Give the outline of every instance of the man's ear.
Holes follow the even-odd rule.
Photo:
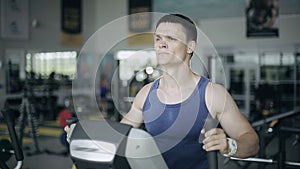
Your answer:
[[[191,54],[192,53],[194,52],[196,46],[196,42],[193,40],[191,41],[189,41],[187,45],[187,53]]]

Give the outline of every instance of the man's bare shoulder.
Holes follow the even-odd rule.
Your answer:
[[[152,82],[150,83],[149,83],[142,87],[135,97],[134,102],[135,105],[140,108],[142,107],[144,103],[149,92],[151,87],[153,84],[153,82]]]
[[[226,102],[226,97],[228,97],[228,93],[226,89],[223,85],[217,84],[218,83],[209,82],[206,88],[205,98],[207,107],[209,111],[213,117],[217,115],[218,113],[222,112],[221,109],[222,111],[224,107],[224,103]]]
[[[137,95],[145,95],[146,94],[147,95],[149,91],[153,84],[153,82],[151,82],[147,84],[141,88]]]
[[[207,86],[207,91],[212,92],[222,92],[227,91],[225,87],[223,85],[212,82],[209,82]]]
[[[228,96],[228,91],[223,85],[211,82],[209,82],[206,88],[206,99],[217,99],[213,97],[219,97],[221,96],[226,97],[227,94]]]

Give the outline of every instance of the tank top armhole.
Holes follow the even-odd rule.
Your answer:
[[[153,90],[158,88],[160,78],[159,78],[155,80],[152,85],[147,94],[147,96],[143,105],[142,109],[142,113],[144,113],[145,107],[147,103],[148,105],[149,97],[149,93]]]
[[[207,117],[208,116],[211,116],[211,113],[208,107],[206,99],[206,95],[207,91],[206,91],[208,86],[210,82],[211,81],[207,78],[203,76],[200,77],[205,79],[204,84],[206,86],[202,87],[204,88],[203,91],[204,92],[203,96],[204,100],[203,98],[204,102],[203,100],[204,104],[204,107],[208,113]]]

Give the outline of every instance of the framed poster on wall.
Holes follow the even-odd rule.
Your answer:
[[[246,12],[246,24],[247,22],[246,29],[246,33],[247,37],[278,37],[279,35],[279,25],[278,21],[279,11],[278,0],[245,0],[247,1]]]
[[[150,0],[142,0],[144,1],[138,0],[129,0],[128,10],[129,18],[129,31],[134,33],[147,31],[151,30],[151,25],[152,17],[150,12],[152,12],[152,1]]]
[[[61,32],[62,30],[61,37],[61,42],[63,45],[78,46],[82,45],[83,41],[82,32],[82,0],[61,0]]]
[[[152,44],[153,36],[149,31],[151,31],[152,25],[152,13],[151,15],[152,9],[152,0],[129,0],[128,3],[128,12],[129,16],[128,25],[129,31],[131,35],[128,39],[128,44],[131,45],[150,45]]]
[[[29,0],[1,0],[1,36],[2,38],[23,39],[28,39],[29,35]]]

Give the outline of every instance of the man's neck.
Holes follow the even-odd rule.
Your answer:
[[[176,88],[181,87],[179,88],[186,87],[191,85],[195,86],[193,84],[197,83],[198,79],[199,79],[197,75],[193,72],[191,70],[189,67],[177,67],[173,69],[171,69],[169,68],[164,70],[161,80],[162,85],[167,88]],[[193,82],[194,79],[194,83]]]

